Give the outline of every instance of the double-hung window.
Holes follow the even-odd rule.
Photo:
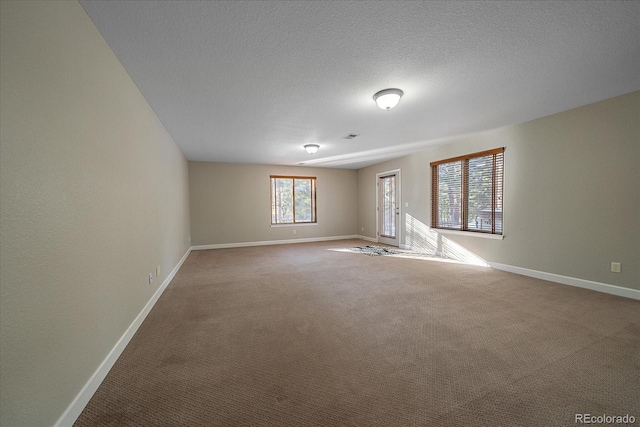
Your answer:
[[[503,186],[504,164],[504,147],[430,163],[432,175],[432,227],[434,228],[495,234],[501,235],[503,231]]]
[[[316,206],[316,177],[277,176],[271,175],[271,225],[317,223]]]

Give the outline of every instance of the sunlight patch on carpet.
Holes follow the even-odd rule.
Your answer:
[[[443,257],[429,253],[425,253],[388,247],[384,247],[372,245],[367,245],[348,248],[339,248],[327,249],[336,252],[355,253],[364,254],[370,256],[387,256],[395,258],[400,258],[422,260],[458,264],[467,264],[461,261]]]

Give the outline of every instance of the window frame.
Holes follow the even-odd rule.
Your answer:
[[[493,149],[436,161],[430,163],[431,171],[431,227],[434,229],[471,235],[467,233],[476,233],[481,236],[502,238],[504,234],[503,220],[504,216],[504,153],[507,147],[501,147]],[[468,220],[469,210],[468,202],[469,196],[469,160],[476,158],[484,157],[494,155],[494,160],[491,170],[492,177],[491,180],[491,230],[486,230],[470,229]],[[438,166],[444,164],[462,162],[461,173],[461,216],[461,227],[445,227],[438,225],[439,214],[438,203],[440,195]],[[499,187],[501,204],[500,211],[501,230],[497,231],[495,226],[496,222],[496,214],[498,210],[496,203],[498,190],[496,185],[499,177],[501,180]],[[501,155],[501,164],[497,165],[497,159],[496,155]]]
[[[270,175],[270,197],[271,207],[270,218],[271,226],[275,227],[282,226],[314,225],[317,224],[317,177],[313,176],[274,175]],[[274,220],[274,210],[276,205],[274,197],[274,179],[291,179],[292,209],[292,222],[273,222]],[[311,195],[310,199],[311,203],[311,211],[312,221],[296,221],[295,208],[295,180],[311,180]],[[275,217],[277,221],[277,214]]]

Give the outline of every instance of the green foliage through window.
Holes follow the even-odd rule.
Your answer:
[[[503,212],[503,185],[504,163],[504,148],[487,151],[431,163],[432,171],[432,227],[465,231],[472,231],[496,234],[502,234]]]
[[[280,224],[316,223],[316,177],[299,177],[271,176],[271,224]]]

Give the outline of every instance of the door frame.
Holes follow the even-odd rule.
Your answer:
[[[379,186],[380,178],[383,177],[395,174],[397,178],[396,189],[397,216],[396,221],[396,230],[397,246],[400,247],[402,240],[402,202],[401,179],[401,169],[396,169],[378,173],[376,175],[376,181],[375,185],[376,199],[376,242],[388,244],[390,243],[380,242],[380,222],[379,224],[380,217],[379,212],[380,202],[380,195]]]

